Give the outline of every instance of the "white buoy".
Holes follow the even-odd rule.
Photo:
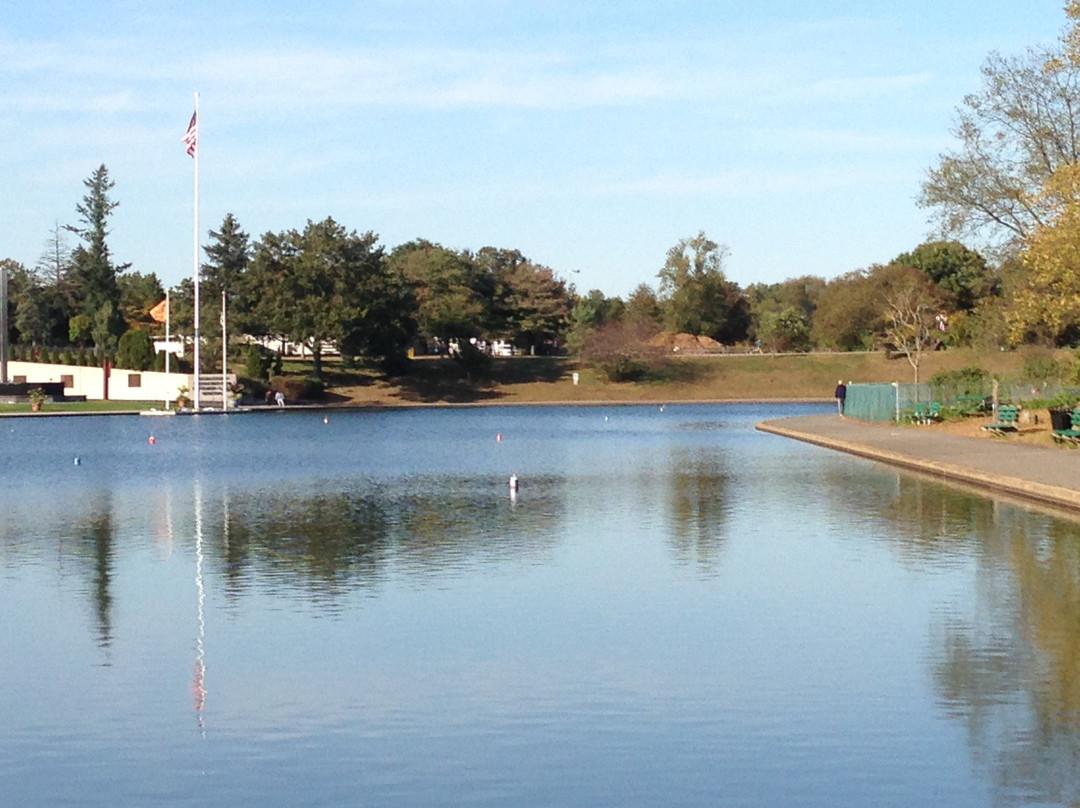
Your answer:
[[[517,492],[519,489],[519,479],[516,473],[511,475],[509,479],[509,487],[511,492]]]
[[[74,465],[76,465],[77,466],[81,464],[81,458],[77,456],[74,459]]]

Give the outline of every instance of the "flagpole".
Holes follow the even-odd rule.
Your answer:
[[[200,344],[201,340],[200,325],[200,242],[199,219],[199,154],[201,150],[198,145],[201,138],[197,134],[194,146],[194,242],[193,257],[194,305],[194,357],[193,404],[196,411],[200,410]],[[199,92],[194,92],[195,110],[195,123],[197,130],[201,123],[198,118],[199,108]]]
[[[222,410],[226,412],[228,408],[227,387],[227,346],[226,305],[226,292],[223,288],[222,293],[221,326],[222,330]]]
[[[171,320],[170,303],[170,290],[166,289],[165,310],[166,319],[165,324],[165,341],[166,345],[165,356],[166,392],[164,404],[165,409],[168,410],[170,405],[171,386],[170,369],[171,340],[170,331]]]

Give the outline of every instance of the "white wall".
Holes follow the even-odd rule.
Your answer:
[[[129,401],[175,401],[180,385],[186,386],[190,394],[193,384],[192,374],[139,371],[112,368],[109,376],[108,395],[110,400]],[[65,395],[83,395],[89,400],[100,400],[104,398],[104,370],[100,367],[76,366],[8,361],[8,381],[16,382],[16,377],[24,377],[29,384],[67,381],[62,377],[70,377],[70,384],[65,384]]]

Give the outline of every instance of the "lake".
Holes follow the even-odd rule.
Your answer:
[[[5,805],[749,806],[1068,805],[1080,800],[1080,528],[1077,524],[826,450],[754,431],[756,420],[823,411],[819,405],[642,406],[449,408],[178,417],[9,418],[0,420],[0,716],[0,791]]]

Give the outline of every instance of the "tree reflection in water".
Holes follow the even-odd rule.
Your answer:
[[[303,494],[246,490],[229,496],[227,516],[207,519],[207,541],[221,556],[229,596],[238,597],[249,587],[307,591],[314,599],[324,601],[356,588],[376,587],[391,572],[409,574],[447,574],[473,563],[525,558],[548,551],[554,540],[552,528],[564,506],[559,487],[535,482],[544,495],[533,494],[519,506],[491,492],[505,487],[505,480],[465,480],[448,486],[437,480],[417,480],[398,486],[363,484],[344,491]]]
[[[941,650],[932,653],[932,672],[937,692],[948,715],[964,723],[975,763],[985,769],[998,799],[1005,804],[1031,800],[1073,805],[1080,801],[1080,526],[1072,521],[1014,507],[908,475],[897,475],[892,496],[866,499],[867,508],[877,501],[876,514],[902,527],[886,539],[905,563],[939,563],[947,555],[972,566],[976,580],[974,604],[950,604],[935,632],[934,642]]]
[[[668,511],[669,517],[669,540],[678,563],[696,565],[700,571],[715,572],[725,538],[725,526],[730,505],[725,490],[728,478],[723,454],[711,448],[694,450],[676,449],[669,459],[670,469],[665,478],[670,482]]]

